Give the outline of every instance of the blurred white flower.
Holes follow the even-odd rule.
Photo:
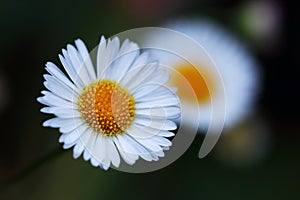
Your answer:
[[[188,113],[199,106],[200,110],[200,122],[199,127],[202,131],[206,130],[210,123],[211,115],[218,115],[221,111],[216,110],[212,114],[211,103],[211,98],[218,102],[220,97],[221,83],[225,89],[226,100],[225,109],[226,113],[225,128],[230,128],[239,122],[253,110],[253,104],[259,90],[258,85],[260,79],[257,65],[252,57],[241,43],[230,34],[214,23],[208,20],[190,19],[178,19],[180,20],[169,21],[161,26],[183,33],[202,46],[214,63],[223,81],[218,80],[218,76],[212,66],[208,65],[195,55],[195,60],[188,60],[180,55],[172,55],[172,52],[152,50],[152,56],[159,59],[161,64],[172,67],[170,83],[178,88],[178,94],[182,101],[190,105]],[[186,46],[187,45],[179,40],[175,41],[171,41],[155,33],[145,38],[150,43],[160,43],[180,49],[184,49],[186,54],[195,54],[194,50]],[[193,101],[193,95],[196,95],[197,101]],[[196,63],[195,67],[190,63]],[[188,89],[190,86],[193,90]],[[191,122],[195,119],[191,118]]]
[[[175,94],[176,89],[164,87],[164,84],[168,81],[169,77],[165,70],[161,69],[157,62],[150,62],[147,53],[140,54],[139,45],[127,40],[121,45],[118,37],[107,40],[102,36],[97,52],[96,65],[95,68],[85,44],[80,40],[75,41],[76,47],[67,44],[67,50],[62,50],[63,56],[59,55],[60,60],[69,77],[69,78],[52,62],[46,63],[46,70],[50,73],[44,75],[45,80],[44,85],[50,91],[42,91],[43,97],[39,97],[38,101],[47,106],[40,110],[45,113],[54,114],[55,118],[45,121],[43,125],[59,129],[62,134],[59,139],[65,149],[73,147],[74,158],[78,158],[83,153],[84,160],[89,160],[93,166],[99,166],[106,170],[111,164],[119,168],[121,156],[126,163],[132,165],[140,157],[148,161],[155,161],[164,156],[163,150],[168,149],[172,144],[167,138],[175,135],[168,131],[178,128],[172,120],[180,116],[179,99]]]

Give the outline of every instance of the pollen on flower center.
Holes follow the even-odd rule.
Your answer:
[[[94,82],[89,85],[85,88],[81,94],[78,99],[78,108],[81,114],[81,116],[90,127],[92,127],[95,132],[103,134],[105,136],[115,136],[118,134],[122,134],[131,124],[134,119],[135,106],[135,102],[134,98],[128,91],[128,90],[122,87],[116,82],[108,80],[102,80],[100,81]]]

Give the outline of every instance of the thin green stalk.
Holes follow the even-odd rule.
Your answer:
[[[52,151],[46,155],[40,158],[18,173],[14,176],[1,183],[0,191],[1,191],[6,188],[12,184],[16,183],[22,180],[32,173],[33,172],[39,167],[45,163],[48,162],[53,159],[60,155],[64,152],[67,152],[65,151],[64,151],[60,148]]]

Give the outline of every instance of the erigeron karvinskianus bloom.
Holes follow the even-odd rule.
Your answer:
[[[44,122],[42,126],[57,128],[62,133],[58,141],[64,143],[63,148],[68,149],[73,147],[73,157],[78,158],[82,153],[85,160],[89,160],[93,166],[98,166],[107,170],[111,164],[116,167],[120,166],[121,157],[128,165],[133,165],[140,157],[147,161],[157,161],[172,144],[170,140],[165,137],[175,136],[170,130],[175,130],[178,126],[172,121],[180,116],[179,99],[175,94],[177,88],[165,87],[170,75],[155,62],[150,61],[147,52],[142,53],[136,43],[126,40],[121,45],[119,38],[106,39],[102,36],[97,49],[96,59],[94,63],[85,45],[80,39],[75,41],[75,47],[69,44],[59,57],[66,74],[50,61],[45,65],[48,73],[44,75],[45,80],[44,85],[47,89],[42,92],[43,96],[38,98],[38,101],[46,106],[40,110],[44,113],[53,114],[54,117]]]

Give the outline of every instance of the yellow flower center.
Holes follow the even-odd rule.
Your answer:
[[[178,88],[178,95],[183,99],[187,101],[193,101],[193,96],[195,95],[197,99],[198,103],[200,103],[204,104],[209,102],[212,94],[211,94],[215,89],[215,85],[214,81],[213,76],[209,70],[206,70],[200,67],[198,67],[198,71],[193,65],[189,64],[181,64],[176,66],[175,67],[177,73],[173,73],[171,77],[170,83]],[[209,89],[208,85],[212,86],[214,87]]]
[[[92,83],[85,88],[81,94],[78,99],[78,108],[81,114],[81,116],[90,127],[92,127],[95,132],[103,134],[105,136],[115,136],[118,134],[123,134],[125,130],[129,127],[134,119],[135,106],[135,102],[134,97],[130,94],[128,90],[122,87],[117,83],[113,81],[107,80],[100,80]]]

